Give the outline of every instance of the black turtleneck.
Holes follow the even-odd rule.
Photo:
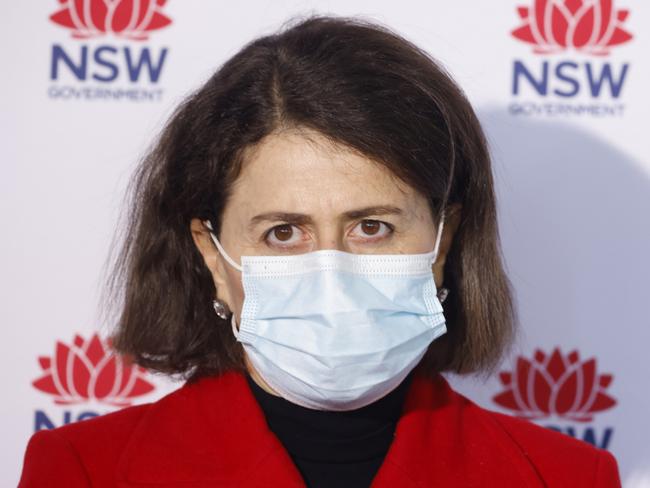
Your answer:
[[[279,439],[291,457],[309,488],[333,487],[342,488],[353,488],[368,487],[383,461],[392,441],[396,424],[400,416],[410,380],[411,374],[395,389],[386,396],[367,406],[355,410],[339,412],[316,410],[303,407],[266,392],[247,375],[249,385],[265,416],[270,429]]]

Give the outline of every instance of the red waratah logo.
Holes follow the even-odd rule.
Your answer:
[[[58,404],[75,404],[93,400],[115,406],[129,406],[133,398],[147,394],[154,390],[154,386],[145,378],[145,370],[139,366],[130,364],[122,357],[111,352],[109,343],[101,340],[95,333],[90,339],[85,341],[81,336],[75,336],[72,346],[57,342],[53,357],[39,357],[39,363],[43,370],[44,375],[32,383],[35,388],[54,397],[54,402]]]
[[[504,391],[494,396],[493,401],[501,406],[514,411],[519,416],[529,419],[542,419],[553,415],[569,420],[583,422],[591,421],[594,413],[609,409],[617,402],[605,392],[612,380],[612,374],[598,374],[596,370],[596,360],[592,358],[582,362],[576,350],[564,356],[557,347],[549,356],[540,350],[536,351],[532,361],[520,356],[517,360],[515,369],[511,372],[500,372],[500,379],[505,388]]]
[[[121,37],[134,40],[146,40],[150,31],[162,28],[170,24],[171,20],[162,13],[162,8],[167,0],[59,0],[63,8],[49,17],[55,23],[72,30],[72,36],[76,38],[89,38],[111,34]]]
[[[511,32],[515,38],[535,46],[534,52],[542,54],[556,53],[572,48],[589,54],[600,55],[607,55],[611,46],[622,44],[632,39],[632,35],[625,30],[622,25],[629,15],[629,11],[624,9],[614,10],[613,0],[534,0],[532,7],[519,7],[518,12],[525,24]]]

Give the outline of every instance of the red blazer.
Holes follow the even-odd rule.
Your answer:
[[[127,488],[272,487],[302,487],[304,483],[286,450],[267,426],[264,415],[251,392],[245,378],[238,372],[189,383],[154,403],[131,407],[99,417],[34,434],[27,445],[20,487],[118,487]],[[453,390],[441,375],[434,380],[414,377],[389,451],[373,482],[373,487],[409,488],[438,487],[620,487],[616,460],[611,454],[580,441],[520,419],[483,409]]]

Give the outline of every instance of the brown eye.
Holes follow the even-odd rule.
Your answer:
[[[385,222],[377,220],[368,219],[366,220],[360,220],[354,228],[352,233],[350,234],[353,239],[355,238],[364,243],[377,243],[382,242],[390,237],[394,230],[394,226]]]
[[[289,240],[293,235],[293,229],[291,225],[287,224],[285,225],[281,225],[274,228],[273,233],[274,237],[279,241],[285,242]]]
[[[376,234],[380,231],[381,227],[381,223],[377,221],[367,220],[363,221],[361,226],[364,233],[364,234],[369,235],[374,235]]]

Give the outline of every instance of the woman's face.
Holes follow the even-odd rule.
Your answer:
[[[270,135],[245,154],[242,170],[233,186],[231,195],[223,211],[220,241],[227,253],[240,264],[242,255],[265,255],[296,254],[325,249],[333,249],[362,254],[381,254],[424,253],[433,250],[436,236],[436,226],[426,199],[412,188],[399,180],[386,168],[342,146],[330,142],[317,132],[292,130]],[[239,323],[244,296],[240,272],[228,264],[218,252],[202,223],[196,219],[190,224],[194,239],[213,276],[218,297],[226,303]],[[434,270],[437,287],[442,284],[442,268],[455,223],[447,220]]]

